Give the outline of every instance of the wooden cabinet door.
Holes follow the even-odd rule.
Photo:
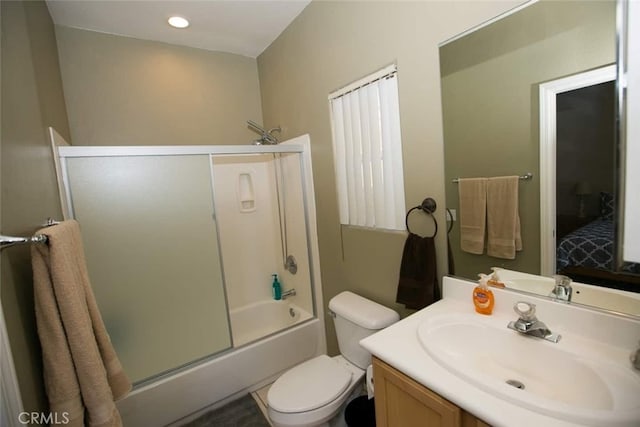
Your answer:
[[[473,415],[463,410],[462,413],[462,427],[491,427],[490,425],[477,418]]]
[[[378,359],[373,358],[376,421],[377,427],[461,427],[462,412],[460,408]]]

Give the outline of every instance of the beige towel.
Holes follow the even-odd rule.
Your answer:
[[[43,354],[44,382],[52,413],[58,413],[58,419],[66,412],[69,420],[68,426],[83,426],[110,427],[123,425],[113,399],[124,397],[131,390],[131,383],[124,372],[110,341],[105,328],[92,291],[86,267],[84,252],[78,223],[72,220],[39,230],[38,234],[48,235],[49,243],[32,245],[32,263],[34,275],[34,292],[37,326]]]
[[[458,184],[461,250],[474,254],[482,254],[484,250],[485,227],[486,221],[486,192],[487,178],[460,178]]]
[[[520,223],[518,211],[518,194],[519,176],[508,176],[502,177],[489,178],[487,186],[487,254],[494,257],[506,259],[515,259],[516,251],[522,250],[522,243],[520,229]]]

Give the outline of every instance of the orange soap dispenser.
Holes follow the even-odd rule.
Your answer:
[[[473,291],[473,300],[476,312],[487,315],[491,315],[494,305],[494,296],[492,291],[488,288],[487,283],[490,277],[484,274],[479,274],[480,279],[479,284]]]

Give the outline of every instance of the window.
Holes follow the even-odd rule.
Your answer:
[[[332,124],[334,157],[341,224],[396,230],[405,230],[404,213],[405,208],[397,77],[396,66],[392,65],[329,95]]]

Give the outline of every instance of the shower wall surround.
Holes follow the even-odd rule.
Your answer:
[[[308,313],[313,313],[312,298],[308,284],[310,275],[308,245],[306,231],[303,189],[299,155],[294,153],[283,153],[274,158],[271,153],[251,155],[215,156],[212,160],[213,166],[216,218],[220,227],[220,240],[223,250],[223,261],[229,309],[232,310],[271,298],[271,274],[277,274],[284,290],[296,289],[296,303]],[[243,198],[243,191],[239,184],[239,178],[244,175],[251,176],[255,210],[244,211],[240,204]],[[291,274],[284,269],[284,245],[288,250],[288,255],[293,253],[300,267],[296,274]]]

